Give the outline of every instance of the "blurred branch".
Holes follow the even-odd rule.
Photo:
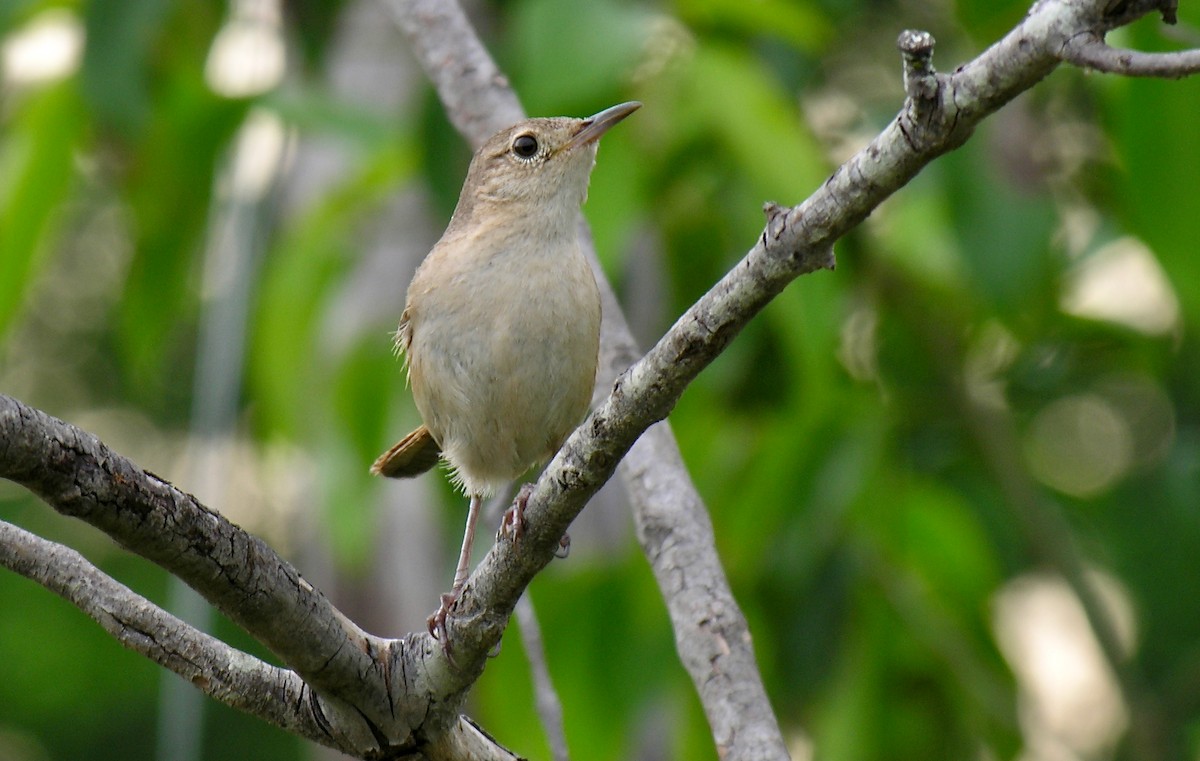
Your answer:
[[[169,669],[212,698],[255,716],[275,726],[321,743],[328,740],[310,712],[304,709],[307,700],[305,684],[294,672],[271,666],[208,635],[169,614],[100,571],[75,550],[36,536],[6,522],[0,522],[0,565],[30,579],[75,605],[126,647]]]
[[[764,758],[787,758],[787,751],[761,678],[748,625],[732,591],[719,556],[709,511],[690,477],[669,423],[665,420],[649,427],[636,441],[619,465],[632,508],[637,537],[667,606],[677,650],[699,696],[717,746],[735,757]],[[593,264],[601,290],[604,317],[597,385],[607,389],[638,356],[637,344],[594,254]],[[592,251],[591,235],[584,224],[582,239]]]
[[[438,2],[434,0],[383,0],[403,32],[420,64],[434,85],[452,124],[476,148],[494,133],[523,119],[524,112],[514,91],[485,48],[457,2]]]
[[[551,751],[552,761],[570,761],[565,735],[561,702],[553,685],[548,666],[540,626],[535,608],[529,595],[525,593],[514,607],[522,642],[532,672],[538,713],[542,722]]]

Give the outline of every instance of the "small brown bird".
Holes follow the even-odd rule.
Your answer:
[[[600,136],[642,105],[629,101],[585,119],[547,118],[525,120],[491,137],[475,154],[448,228],[413,276],[396,336],[397,349],[404,353],[414,400],[424,423],[377,459],[370,472],[387,477],[412,477],[428,470],[444,458],[454,482],[471,500],[454,583],[429,621],[430,632],[445,644],[445,619],[467,580],[474,532],[483,499],[554,454],[587,411],[596,374],[601,313],[596,283],[578,242],[577,213],[584,202]]]

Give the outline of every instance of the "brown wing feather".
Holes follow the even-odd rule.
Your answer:
[[[370,468],[371,474],[392,478],[404,478],[416,476],[429,470],[440,460],[440,447],[426,427],[422,425],[402,439],[377,459]]]

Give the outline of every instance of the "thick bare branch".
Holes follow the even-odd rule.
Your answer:
[[[181,672],[223,701],[354,756],[383,758],[420,752],[430,759],[476,758],[509,761],[515,757],[457,713],[466,691],[481,671],[452,669],[441,649],[425,632],[397,640],[382,640],[360,631],[268,546],[166,482],[116,454],[94,436],[0,394],[0,476],[27,487],[59,512],[91,523],[130,549],[176,574],[283,659],[295,671],[274,690],[261,689],[272,672],[255,672],[267,667],[194,630],[167,627],[175,618],[122,588],[106,590],[102,573],[89,585],[75,585],[75,580],[89,581],[80,559],[68,550],[31,552],[31,537],[15,527],[0,533],[0,562],[55,589],[89,613],[126,645],[140,644],[146,654]],[[242,683],[220,669],[244,669]],[[172,660],[180,652],[197,666]]]
[[[188,625],[103,573],[75,550],[36,536],[6,522],[0,522],[0,565],[33,580],[75,605],[126,647],[175,672],[204,693],[228,705],[308,739],[329,744],[329,738],[307,709],[307,687],[294,672],[269,665]]]
[[[381,722],[392,715],[381,677],[377,679],[379,698],[364,701],[364,678],[381,670],[375,655],[384,645],[352,624],[267,545],[160,478],[136,466],[91,435],[9,397],[0,395],[0,475],[26,487],[64,515],[78,518],[104,531],[123,545],[180,577],[219,609],[269,647],[321,695],[331,699],[344,696],[355,702],[354,712]],[[370,730],[360,717],[341,723],[329,717],[327,730],[348,734],[336,743],[356,747],[372,740]],[[329,703],[318,709],[336,717],[347,708]]]

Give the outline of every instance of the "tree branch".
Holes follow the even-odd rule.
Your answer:
[[[382,748],[410,748],[434,741],[444,744],[474,736],[467,732],[447,733],[460,722],[455,714],[465,688],[450,679],[451,690],[440,689],[436,671],[424,665],[429,658],[441,658],[441,650],[424,634],[388,641],[364,633],[332,606],[325,597],[261,540],[247,533],[157,476],[142,470],[91,435],[0,394],[0,476],[27,487],[62,514],[87,521],[130,549],[177,575],[286,662],[307,685],[303,706],[322,731],[319,741],[355,755]],[[146,613],[163,621],[168,614],[156,609]],[[272,692],[270,699],[282,700],[287,696]]]
[[[1105,36],[1108,31],[1127,24],[1149,13],[1158,12],[1166,24],[1176,24],[1177,0],[1108,0],[1102,7],[1094,8],[1095,3],[1085,3],[1081,9],[1083,16],[1075,34],[1070,34],[1063,39],[1057,55],[1061,61],[1097,71],[1136,77],[1181,78],[1200,72],[1200,50],[1189,50],[1164,53],[1149,53],[1112,47],[1106,44]]]
[[[551,679],[536,610],[528,594],[519,599],[515,609],[523,647],[530,665],[535,696],[535,704],[549,744],[553,761],[570,761],[563,723],[562,705]]]
[[[420,752],[428,759],[514,759],[513,755],[458,713],[466,692],[482,670],[482,655],[471,669],[454,669],[427,633],[411,634],[399,640],[384,640],[362,632],[271,548],[157,476],[139,468],[89,434],[0,393],[0,476],[27,487],[59,512],[97,527],[126,547],[175,574],[284,660],[304,683],[283,682],[284,690],[255,690],[218,697],[282,726],[354,756],[386,759]],[[176,619],[139,597],[131,603],[128,591],[115,597],[118,614],[144,607],[118,638],[125,644],[161,636],[162,658],[169,658],[174,636],[179,638],[177,650],[199,664],[211,663],[218,691],[233,683],[221,676],[220,667],[241,668],[248,691],[270,677],[254,671],[267,667],[192,629],[162,630],[156,626]],[[62,585],[71,601],[84,608],[91,589],[71,586],[70,579],[82,569],[67,549],[31,554],[27,534],[14,527],[0,534],[0,555],[5,565],[48,584]],[[204,646],[193,652],[188,645]]]
[[[433,84],[450,121],[475,149],[493,134],[525,118],[525,114],[514,91],[478,37],[458,2],[430,0],[383,0],[403,32],[419,63]]]
[[[1195,49],[1164,53],[1149,53],[1111,47],[1105,43],[1103,38],[1092,32],[1086,32],[1070,39],[1061,51],[1061,60],[1081,67],[1098,71],[1136,77],[1181,78],[1200,72],[1200,50]]]
[[[329,744],[329,739],[309,711],[303,709],[308,700],[305,684],[294,672],[271,666],[198,630],[161,609],[100,571],[75,550],[39,537],[0,520],[0,565],[40,584],[75,605],[123,645],[174,672],[214,699],[310,740]]]

